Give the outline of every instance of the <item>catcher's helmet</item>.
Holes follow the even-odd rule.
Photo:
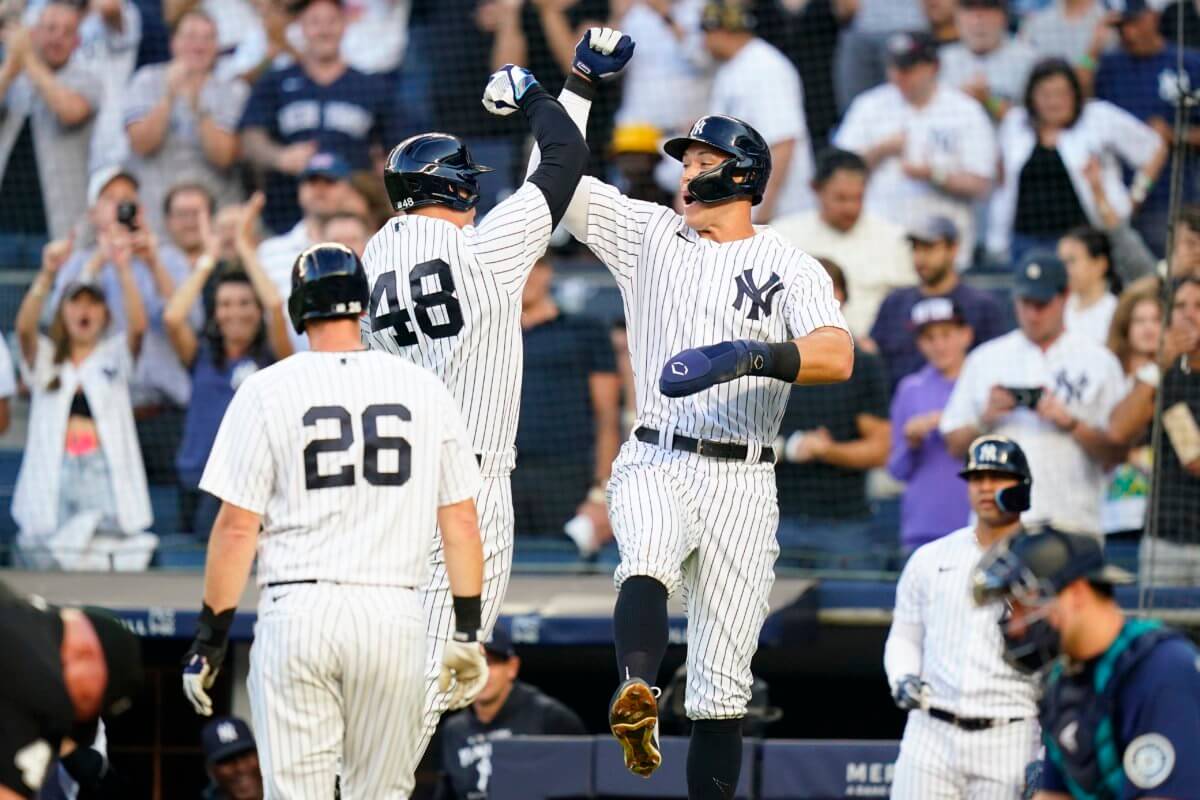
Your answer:
[[[983,435],[974,440],[969,447],[964,467],[959,474],[964,479],[975,473],[986,472],[1011,474],[1021,479],[1017,485],[1000,490],[997,494],[996,500],[1001,509],[1013,513],[1029,510],[1032,477],[1026,456],[1018,444],[1007,437],[995,435]]]
[[[288,302],[289,315],[296,333],[304,333],[306,320],[348,317],[358,317],[368,305],[370,293],[365,268],[358,256],[349,248],[333,243],[322,243],[306,249],[295,261],[292,272],[292,287]]]
[[[1070,584],[1081,578],[1115,586],[1134,582],[1133,575],[1124,569],[1105,562],[1103,548],[1098,538],[1092,535],[1066,532],[1050,527],[1036,531],[1020,531],[990,550],[976,566],[972,579],[974,600],[980,605],[1011,597],[1027,605],[1051,599]]]
[[[492,170],[473,161],[465,144],[456,137],[443,133],[425,133],[408,138],[393,148],[388,157],[384,172],[384,182],[391,203],[395,211],[406,211],[426,205],[441,204],[459,211],[465,211],[474,207],[480,198],[477,176]]]
[[[722,115],[711,115],[699,118],[687,136],[672,139],[665,143],[664,150],[671,157],[680,161],[689,146],[696,143],[703,144],[729,154],[731,158],[691,179],[686,190],[696,200],[706,203],[713,203],[743,196],[751,196],[753,205],[761,202],[771,170],[771,156],[767,143],[753,127],[736,118]]]

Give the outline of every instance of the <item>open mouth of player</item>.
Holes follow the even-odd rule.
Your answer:
[[[682,200],[685,206],[689,206],[698,201],[694,198],[691,194],[685,190],[682,194]]]

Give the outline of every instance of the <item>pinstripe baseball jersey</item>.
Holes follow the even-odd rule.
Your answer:
[[[475,453],[511,452],[515,443],[523,368],[523,352],[520,322],[522,289],[535,261],[544,253],[551,231],[551,214],[541,189],[527,182],[518,191],[494,208],[478,226],[458,227],[444,220],[413,214],[392,218],[368,243],[363,259],[372,288],[369,317],[363,320],[364,341],[372,348],[403,356],[439,376],[458,403]]]
[[[224,416],[199,487],[225,501],[264,516],[258,555],[257,583],[316,579],[348,583],[418,587],[428,582],[437,508],[475,497],[481,478],[456,408],[444,386],[431,373],[380,352],[300,352],[250,376],[241,384]]]
[[[970,574],[985,552],[977,542],[974,527],[966,527],[918,548],[905,566],[898,584],[892,631],[888,637],[919,631],[919,659],[897,659],[890,641],[886,665],[890,684],[894,685],[906,674],[916,674],[931,687],[931,705],[964,717],[1006,718],[1013,717],[1037,717],[1035,682],[1006,664],[1002,657],[1004,645],[998,622],[1002,611],[998,604],[977,608],[970,593]]]
[[[825,326],[847,329],[827,274],[816,261],[767,228],[758,226],[753,237],[720,244],[701,237],[673,209],[625,197],[616,188],[585,176],[565,217],[568,227],[613,273],[623,297],[636,389],[638,423],[712,440],[769,443],[776,436],[791,387],[780,380],[749,376],[684,398],[670,399],[660,393],[657,382],[662,368],[678,351],[728,340],[747,339],[776,342],[797,338]],[[586,216],[577,212],[581,203],[586,204]]]

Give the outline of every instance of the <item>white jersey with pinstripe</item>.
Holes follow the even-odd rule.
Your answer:
[[[933,798],[1020,798],[1026,765],[1035,758],[1039,744],[1036,682],[1003,662],[999,606],[976,607],[969,586],[970,573],[983,555],[973,527],[967,527],[920,547],[906,563],[897,587],[896,605],[884,662],[892,688],[907,674],[913,674],[929,685],[929,705],[963,718],[1022,719],[983,731],[968,731],[930,716],[924,709],[909,712],[893,785],[893,797],[902,800]]]
[[[435,537],[437,508],[475,497],[482,479],[453,399],[435,375],[381,352],[301,352],[251,376],[240,386],[223,419],[200,485],[223,501],[262,515],[257,577],[262,590],[248,683],[267,797],[328,797],[340,768],[343,797],[407,798],[413,787],[412,768],[419,751],[427,643],[420,589],[430,578],[429,550]]]
[[[607,265],[622,293],[636,385],[637,423],[660,431],[657,446],[631,440],[621,448],[609,485],[610,515],[622,558],[614,579],[618,586],[627,578],[639,574],[656,578],[672,593],[682,588],[688,613],[688,684],[684,708],[692,720],[743,717],[753,682],[750,666],[767,612],[777,546],[778,508],[773,465],[759,462],[761,450],[775,439],[791,387],[775,379],[746,377],[679,399],[664,398],[657,385],[662,367],[680,350],[739,338],[775,342],[801,337],[823,326],[847,329],[826,274],[817,262],[765,227],[743,240],[718,244],[700,236],[672,209],[628,198],[601,181],[584,177],[565,216],[569,231]],[[671,450],[671,439],[678,435],[750,445],[745,463],[708,458]]]
[[[544,254],[552,228],[550,211],[542,190],[528,182],[496,207],[477,225],[461,229],[446,221],[420,215],[404,215],[391,220],[369,241],[363,257],[372,289],[369,317],[363,320],[364,341],[370,346],[409,359],[440,376],[460,407],[474,451],[481,456],[484,480],[476,499],[485,557],[482,608],[483,634],[491,634],[510,578],[514,519],[509,475],[515,463],[515,441],[523,374],[523,345],[520,321],[522,291],[534,263]],[[438,540],[431,555],[433,575],[423,594],[429,637],[425,706],[419,752],[424,751],[448,705],[449,695],[438,690],[437,679],[442,649],[454,630],[452,596]]]

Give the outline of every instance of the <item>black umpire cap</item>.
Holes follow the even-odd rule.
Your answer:
[[[1050,599],[1076,580],[1082,579],[1111,586],[1134,583],[1132,574],[1114,565],[1105,563],[1102,544],[1096,536],[1069,532],[1047,527],[1035,532],[1021,531],[996,546],[986,554],[975,569],[972,580],[973,597],[979,606],[1011,597],[1029,604]]]

